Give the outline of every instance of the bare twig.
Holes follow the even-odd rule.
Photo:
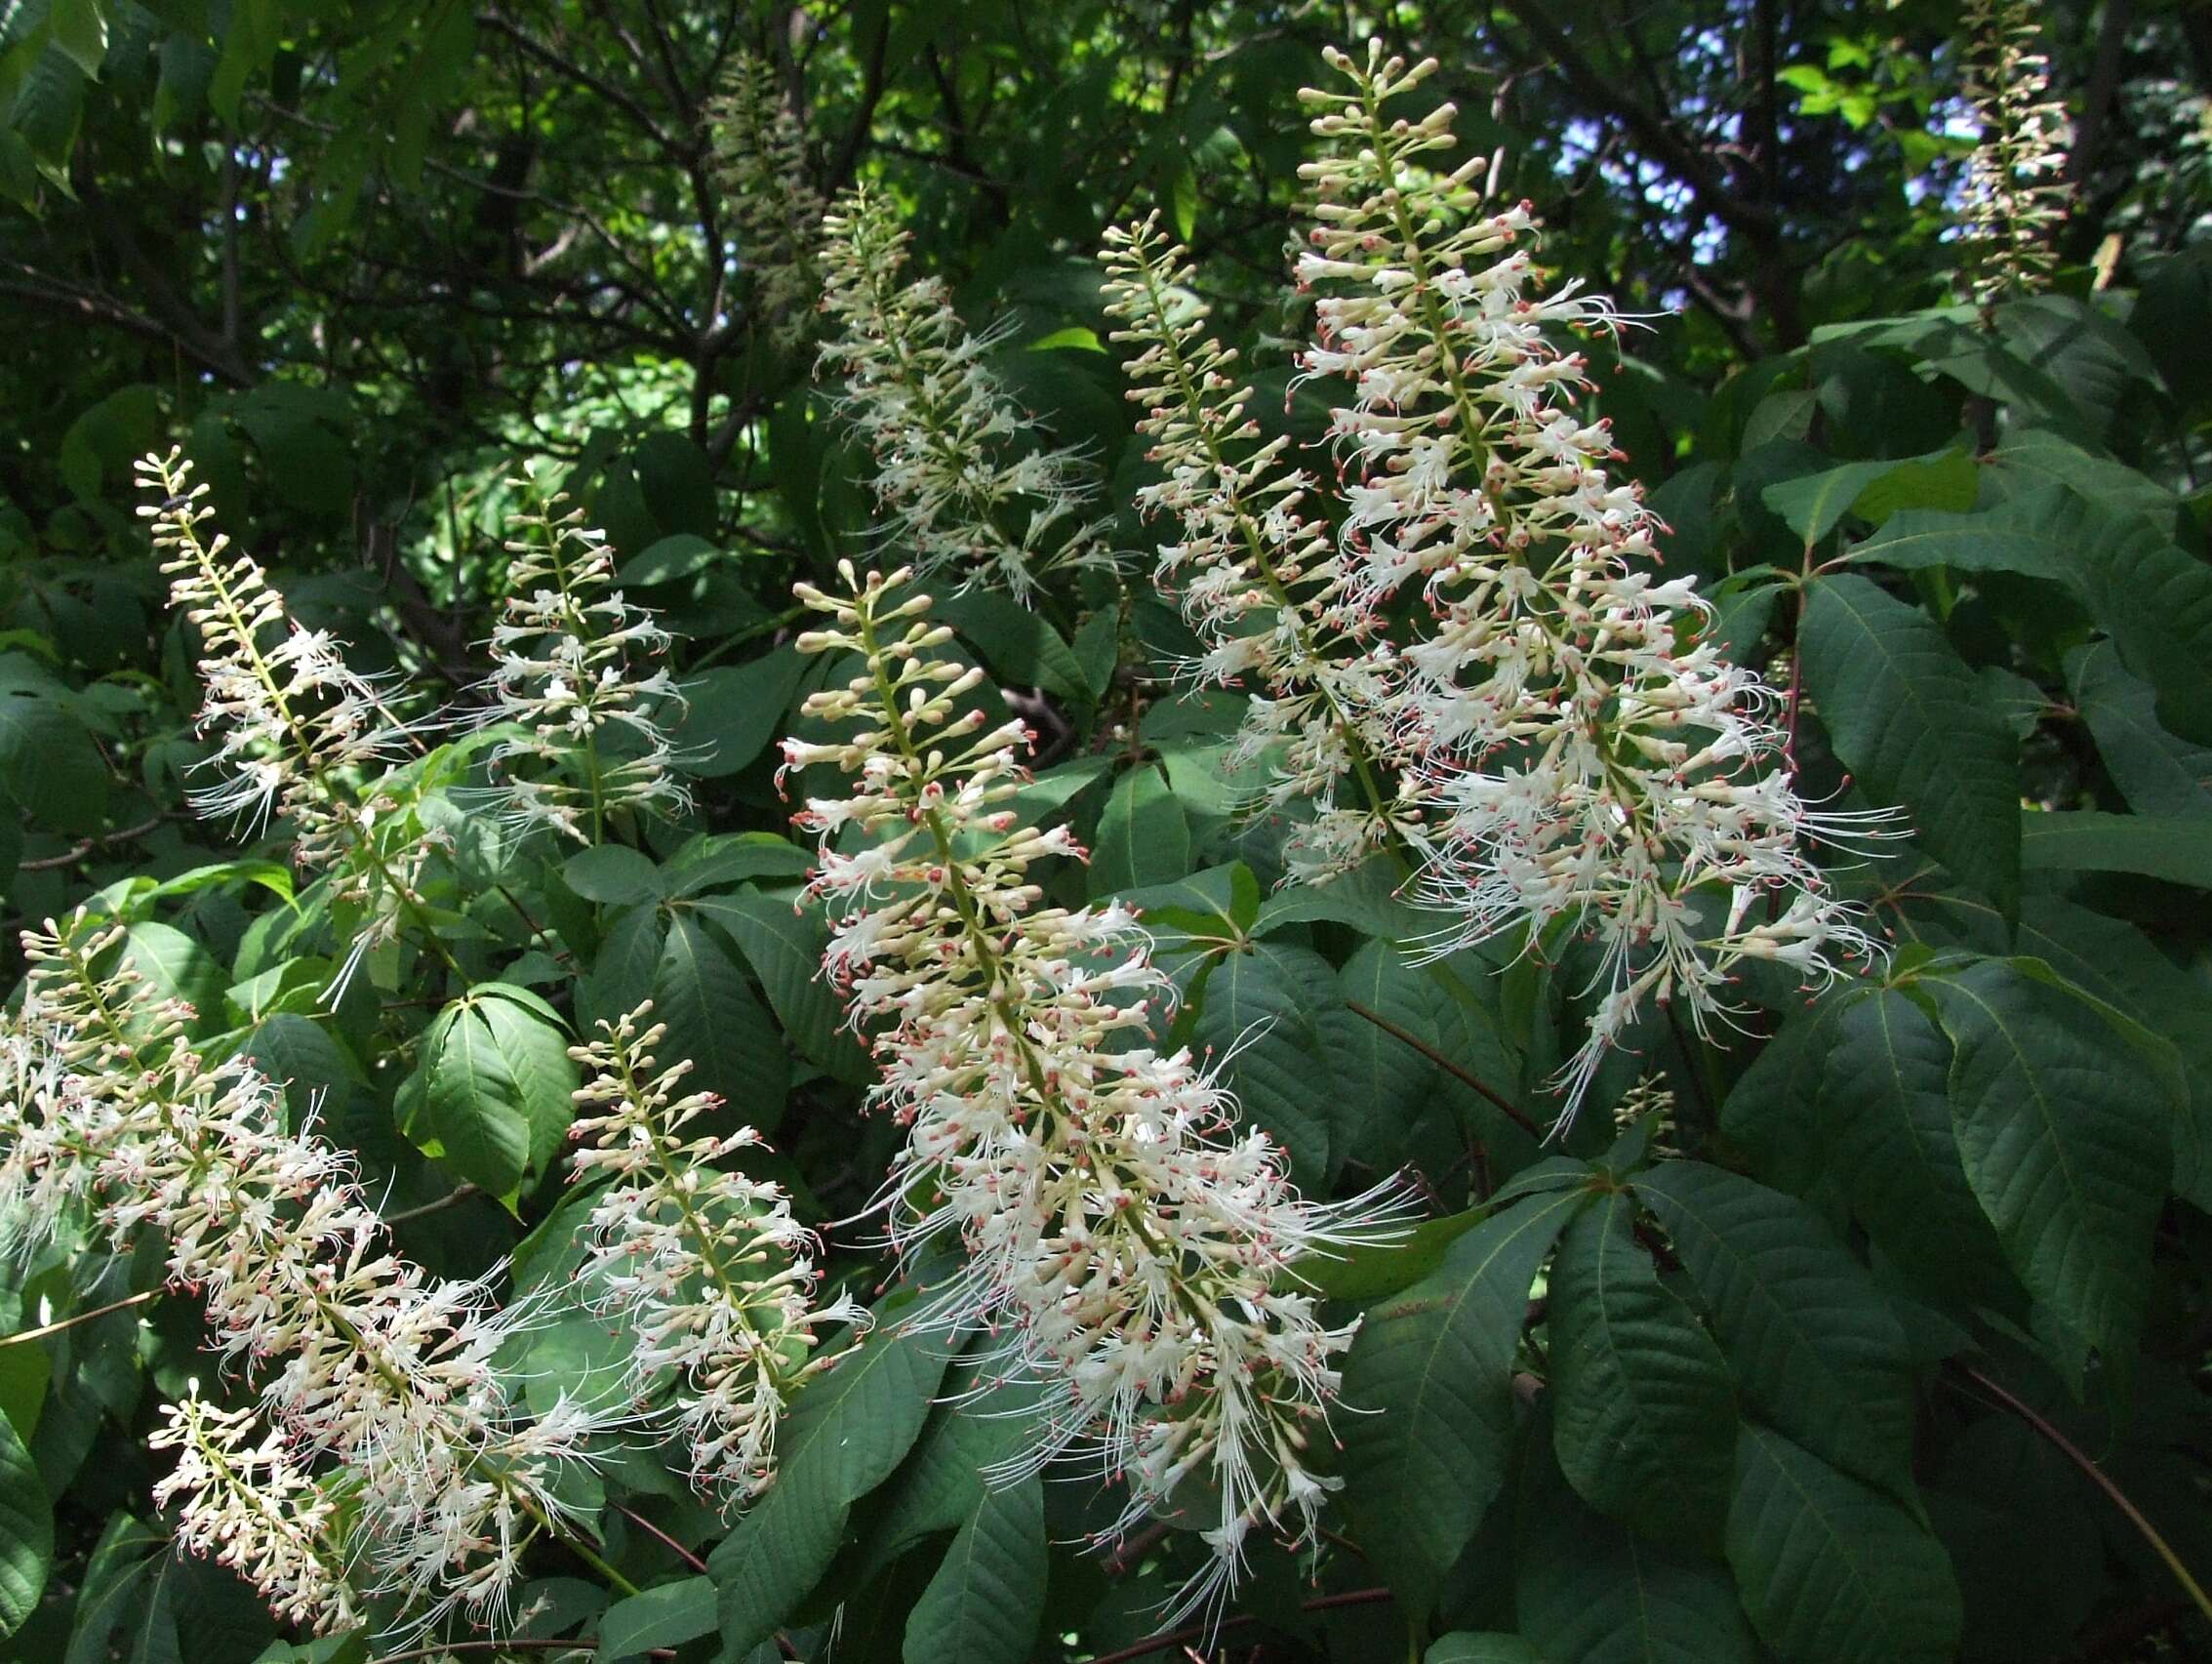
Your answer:
[[[158,1298],[164,1290],[155,1289],[142,1292],[24,1331],[0,1338],[0,1348],[27,1343],[120,1311],[136,1307]]]

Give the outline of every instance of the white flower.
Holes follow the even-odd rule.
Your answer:
[[[493,1357],[532,1320],[527,1307],[499,1308],[485,1282],[433,1278],[396,1254],[342,1153],[309,1131],[285,1133],[281,1092],[242,1058],[210,1065],[182,1038],[180,1008],[147,999],[135,970],[96,968],[122,933],[90,930],[80,921],[24,935],[29,984],[16,1034],[47,1048],[79,1078],[35,1106],[10,1105],[0,1118],[7,1188],[20,1191],[31,1166],[74,1168],[69,1178],[28,1176],[48,1194],[92,1203],[96,1223],[121,1250],[148,1227],[166,1241],[168,1280],[204,1300],[212,1347],[259,1378],[261,1398],[301,1472],[320,1462],[344,1477],[350,1509],[345,1555],[363,1595],[396,1595],[416,1628],[458,1606],[481,1623],[503,1616],[528,1544],[568,1518],[558,1485],[561,1469],[589,1459],[583,1442],[606,1419],[570,1404],[532,1423],[510,1400]]]
[[[261,1429],[251,1411],[226,1411],[192,1396],[163,1407],[163,1424],[147,1441],[152,1448],[177,1450],[176,1466],[153,1487],[154,1502],[162,1506],[181,1498],[175,1539],[182,1549],[211,1557],[252,1583],[281,1621],[329,1634],[353,1627],[361,1620],[338,1545],[341,1507],[331,1494],[297,1465],[282,1435]]]
[[[820,369],[847,380],[836,406],[874,456],[874,493],[886,518],[881,531],[924,571],[953,569],[964,586],[995,580],[1020,599],[1048,569],[1105,561],[1103,523],[1084,520],[1096,494],[1074,450],[1020,452],[1026,422],[983,361],[1005,331],[969,335],[953,311],[940,279],[905,280],[907,233],[899,228],[882,200],[858,186],[842,195],[825,221],[827,279],[823,305],[838,331],[821,349]]]
[[[927,597],[900,592],[906,574],[859,582],[846,565],[847,594],[796,590],[825,624],[801,639],[807,650],[857,652],[866,665],[852,680],[810,697],[807,714],[853,725],[837,743],[784,746],[788,762],[835,761],[862,784],[845,805],[810,802],[802,823],[862,828],[878,839],[873,862],[824,851],[813,887],[868,927],[845,930],[826,967],[872,1036],[883,1078],[873,1098],[908,1130],[885,1198],[893,1239],[909,1258],[940,1236],[958,1239],[966,1270],[938,1293],[930,1320],[946,1327],[989,1324],[1013,1364],[1043,1379],[1041,1434],[1012,1471],[1028,1471],[1073,1449],[1134,1487],[1126,1523],[1166,1506],[1181,1474],[1203,1467],[1218,1488],[1217,1561],[1198,1597],[1234,1578],[1244,1532],[1258,1524],[1307,1532],[1323,1487],[1307,1474],[1305,1451],[1324,1422],[1354,1325],[1325,1326],[1307,1298],[1282,1292],[1307,1257],[1389,1229],[1384,1192],[1331,1205],[1303,1200],[1285,1178],[1283,1154],[1260,1131],[1238,1128],[1229,1096],[1185,1050],[1163,1055],[1146,1042],[1174,994],[1128,910],[1046,907],[1028,867],[1069,844],[1018,824],[1004,806],[1021,786],[1022,725],[992,726],[963,700],[977,676],[932,655],[949,632],[926,620]]]
[[[597,1195],[590,1217],[589,1260],[599,1269],[592,1309],[624,1318],[635,1336],[630,1381],[641,1398],[651,1395],[664,1372],[675,1382],[676,1422],[688,1441],[694,1481],[754,1496],[774,1480],[774,1435],[790,1393],[829,1361],[811,1358],[823,1329],[844,1321],[865,1325],[868,1316],[848,1299],[817,1307],[810,1233],[793,1219],[783,1188],[716,1164],[760,1141],[748,1126],[718,1137],[686,1133],[693,1122],[722,1107],[719,1099],[704,1091],[677,1096],[689,1061],[659,1072],[650,1051],[666,1033],[661,1025],[640,1030],[651,1003],[601,1027],[604,1037],[570,1052],[588,1071],[570,1136],[585,1143],[572,1157],[573,1176],[609,1172],[615,1181]]]
[[[660,662],[671,642],[651,612],[628,602],[614,585],[615,565],[603,533],[586,525],[583,510],[544,492],[536,464],[510,483],[526,500],[514,518],[520,536],[506,541],[508,593],[490,642],[496,666],[486,684],[495,702],[486,720],[512,722],[523,732],[502,736],[490,753],[497,801],[517,828],[546,826],[587,844],[601,840],[609,814],[624,810],[678,814],[690,807],[689,792],[669,770],[676,757],[662,720],[686,705]]]

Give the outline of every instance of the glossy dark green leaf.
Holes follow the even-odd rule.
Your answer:
[[[1844,573],[1812,584],[1799,637],[1805,681],[1837,751],[1874,801],[1903,805],[1928,853],[2009,913],[2018,909],[2021,835],[2016,743],[2001,718],[1985,705],[1975,678],[1932,618],[1862,578]]]
[[[11,1423],[0,1417],[0,1639],[19,1630],[36,1606],[52,1567],[55,1548],[53,1508],[27,1449]]]
[[[2171,1105],[2114,1031],[2080,1001],[1999,961],[1928,983],[1953,1045],[1950,1097],[1964,1171],[2024,1284],[2084,1341],[2111,1353],[2133,1342],[2149,1298],[2151,1238],[2171,1171]]]
[[[1340,1424],[1345,1446],[1346,1497],[1368,1562],[1413,1612],[1425,1611],[1505,1481],[1514,1425],[1512,1371],[1535,1273],[1584,1196],[1569,1192],[1530,1197],[1486,1221],[1454,1242],[1437,1272],[1369,1313],[1345,1365],[1345,1399],[1359,1410]]]
[[[1747,1405],[1850,1473],[1896,1491],[1907,1489],[1913,1409],[1903,1330],[1868,1273],[1804,1203],[1733,1173],[1686,1160],[1663,1162],[1635,1180],[1635,1193],[1666,1230],[1712,1321]]]
[[[1962,1623],[1958,1588],[1941,1545],[1911,1511],[1764,1426],[1749,1422],[1740,1437],[1737,1489],[1728,1520],[1727,1556],[1752,1622],[1762,1638],[1787,1664],[1953,1664]]]
[[[1617,1190],[1600,1196],[1571,1221],[1558,1240],[1548,1291],[1552,1426],[1557,1458],[1575,1490],[1595,1509],[1663,1539],[1716,1542],[1728,1496],[1735,1453],[1736,1399],[1722,1353],[1689,1307],[1662,1284],[1648,1251],[1632,1235],[1633,1202]]]

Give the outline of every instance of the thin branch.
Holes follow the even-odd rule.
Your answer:
[[[132,840],[155,830],[166,820],[176,817],[167,812],[158,812],[153,816],[133,826],[81,838],[67,851],[60,855],[20,862],[20,871],[49,871],[69,867],[97,849]]]
[[[1485,1081],[1425,1040],[1357,1001],[1347,1000],[1347,1005],[1349,1010],[1413,1048],[1485,1098],[1532,1136],[1542,1139],[1545,1133],[1529,1116]]]
[[[27,1343],[117,1312],[144,1304],[160,1297],[164,1290],[154,1289],[140,1293],[24,1331],[0,1338],[0,1348]]]
[[[2212,1618],[2212,1599],[2185,1565],[2174,1549],[2100,1466],[2064,1436],[2055,1426],[1998,1383],[1971,1365],[1954,1362],[1952,1366],[1980,1390],[2023,1421],[2069,1459],[2096,1485],[2132,1524],[2168,1568],[2187,1596],[2207,1618]]]
[[[383,1218],[382,1222],[387,1229],[447,1210],[480,1194],[479,1188],[470,1183],[464,1183],[448,1195],[413,1208]]]

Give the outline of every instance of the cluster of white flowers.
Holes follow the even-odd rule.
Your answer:
[[[1024,449],[1025,418],[983,361],[1005,332],[971,335],[953,311],[940,278],[905,279],[907,235],[879,196],[858,187],[844,194],[823,224],[828,239],[824,304],[838,332],[821,348],[820,368],[847,380],[837,407],[874,456],[874,491],[886,517],[882,534],[923,572],[950,569],[966,584],[994,580],[1019,598],[1049,569],[1103,560],[1102,525],[1083,519],[1095,495],[1072,449]]]
[[[2063,104],[2049,97],[2048,61],[2037,49],[2041,34],[2026,0],[1969,0],[1963,19],[1966,43],[1963,91],[1980,123],[1980,135],[1968,162],[1963,191],[1967,270],[1973,299],[1986,309],[2006,296],[2038,287],[2053,271],[2050,232],[2064,218],[2070,192],[2063,179],[2072,131]]]
[[[838,1323],[867,1324],[869,1315],[847,1297],[817,1307],[811,1234],[791,1216],[789,1198],[779,1185],[716,1165],[760,1140],[749,1126],[722,1135],[686,1135],[691,1123],[722,1106],[709,1092],[679,1093],[689,1060],[659,1070],[651,1051],[666,1034],[664,1025],[641,1029],[651,1002],[602,1028],[604,1037],[571,1051],[586,1072],[570,1136],[585,1143],[572,1157],[573,1178],[605,1172],[615,1179],[593,1200],[589,1256],[597,1274],[592,1309],[626,1319],[636,1337],[629,1377],[641,1401],[653,1397],[665,1371],[675,1382],[676,1423],[687,1441],[694,1481],[755,1496],[774,1480],[775,1432],[791,1392],[833,1360],[811,1357],[824,1331]]]
[[[809,696],[807,714],[852,728],[833,743],[784,742],[786,767],[832,763],[855,778],[852,796],[810,799],[801,818],[823,840],[814,884],[839,913],[824,959],[857,1023],[871,1023],[883,1079],[873,1095],[909,1132],[886,1193],[893,1238],[906,1256],[946,1233],[966,1249],[965,1271],[938,1295],[934,1321],[1002,1330],[1010,1362],[1042,1381],[1042,1430],[1025,1467],[1081,1448],[1133,1488],[1121,1528],[1161,1508],[1193,1473],[1219,1497],[1212,1571],[1192,1588],[1195,1601],[1234,1581],[1244,1537],[1257,1526],[1308,1532],[1332,1481],[1312,1471],[1307,1446],[1323,1426],[1353,1326],[1328,1327],[1298,1284],[1301,1259],[1389,1230],[1386,1192],[1328,1206],[1303,1200],[1285,1178],[1283,1155],[1262,1131],[1237,1128],[1231,1099],[1186,1051],[1164,1054],[1146,1043],[1172,992],[1132,913],[1117,905],[1074,911],[1047,906],[1028,869],[1042,857],[1081,854],[1067,832],[1022,826],[1011,808],[1028,737],[1019,721],[993,727],[964,700],[981,678],[934,656],[951,632],[927,621],[928,597],[903,590],[905,572],[858,580],[847,564],[843,595],[797,587],[824,625],[799,638],[802,651],[851,651],[865,665],[848,683]]]
[[[710,160],[735,232],[739,258],[752,281],[752,304],[774,337],[786,345],[802,332],[821,286],[820,258],[824,202],[809,177],[804,136],[787,103],[773,62],[742,50],[735,57],[721,92],[706,107]]]
[[[177,1542],[188,1552],[209,1556],[252,1583],[280,1620],[326,1634],[348,1630],[362,1621],[343,1566],[339,1501],[299,1467],[283,1435],[262,1428],[252,1410],[225,1410],[193,1396],[163,1407],[163,1425],[148,1439],[151,1448],[176,1450],[175,1467],[152,1490],[157,1507],[178,1502]]]
[[[1709,610],[1689,580],[1658,581],[1660,525],[1633,483],[1610,478],[1611,433],[1577,413],[1588,363],[1551,345],[1547,328],[1616,333],[1628,320],[1572,282],[1549,290],[1527,249],[1537,227],[1526,203],[1490,210],[1477,187],[1479,158],[1440,173],[1428,160],[1457,147],[1448,102],[1412,121],[1386,109],[1433,71],[1374,49],[1364,62],[1329,52],[1349,90],[1305,92],[1324,154],[1305,167],[1315,224],[1296,267],[1301,287],[1316,291],[1316,342],[1301,360],[1306,377],[1347,386],[1330,425],[1345,482],[1334,533],[1309,506],[1315,487],[1247,418],[1232,360],[1174,300],[1183,255],[1143,225],[1109,242],[1118,311],[1145,349],[1131,370],[1166,477],[1149,499],[1179,514],[1185,537],[1162,550],[1222,673],[1252,675],[1263,693],[1254,740],[1289,740],[1277,783],[1318,799],[1302,865],[1326,873],[1392,840],[1418,865],[1417,896],[1447,920],[1430,945],[1441,954],[1516,929],[1532,951],[1560,919],[1600,944],[1589,1037],[1559,1076],[1571,1116],[1601,1060],[1650,1001],[1682,1000],[1700,1026],[1725,1010],[1730,969],[1746,958],[1779,959],[1820,978],[1874,946],[1829,893],[1805,844],[1852,824],[1811,812],[1792,791],[1770,690],[1700,634]],[[1359,779],[1361,798],[1344,804],[1346,777]]]
[[[243,817],[257,824],[280,814],[295,830],[295,859],[303,870],[329,873],[334,899],[357,904],[368,916],[343,979],[364,950],[393,936],[401,910],[420,904],[414,886],[428,850],[425,840],[379,838],[379,822],[395,806],[377,787],[385,768],[418,748],[415,734],[391,713],[380,690],[347,667],[339,644],[326,631],[306,629],[291,619],[258,562],[233,548],[226,534],[200,535],[215,510],[203,504],[210,488],[190,482],[191,464],[176,449],[138,461],[140,486],[156,500],[139,506],[171,582],[171,603],[198,628],[202,640],[200,670],[207,696],[197,723],[202,734],[221,736],[205,765],[223,775],[219,784],[191,792],[192,805],[204,816]]]
[[[395,1253],[342,1153],[310,1131],[284,1133],[282,1093],[243,1059],[209,1065],[184,1037],[187,1009],[151,996],[139,974],[115,954],[123,933],[79,921],[23,937],[30,969],[22,1011],[10,1027],[10,1084],[31,1086],[0,1107],[0,1211],[27,1234],[53,1230],[82,1202],[118,1249],[148,1229],[166,1240],[168,1280],[204,1300],[214,1349],[261,1377],[260,1396],[291,1452],[277,1488],[324,1464],[318,1482],[342,1488],[349,1521],[344,1564],[364,1596],[395,1596],[412,1623],[428,1624],[455,1607],[483,1622],[504,1613],[528,1544],[566,1514],[556,1489],[562,1469],[589,1459],[584,1441],[606,1423],[572,1400],[530,1421],[511,1402],[494,1356],[530,1321],[526,1308],[498,1308],[485,1281],[433,1278]],[[216,1489],[186,1506],[202,1532],[236,1536],[244,1571],[281,1605],[330,1627],[353,1609],[325,1576],[328,1559],[302,1560],[300,1537],[271,1536],[249,1520],[287,1506],[283,1495],[253,1495],[253,1466],[232,1464]],[[318,1537],[332,1516],[317,1512],[306,1534]]]
[[[1294,829],[1284,853],[1296,876],[1317,882],[1358,864],[1411,828],[1390,795],[1399,736],[1387,718],[1387,662],[1372,652],[1379,625],[1370,607],[1346,604],[1335,540],[1317,506],[1317,481],[1291,460],[1288,434],[1262,440],[1235,351],[1204,332],[1208,309],[1189,289],[1195,275],[1186,250],[1167,241],[1154,217],[1106,233],[1108,313],[1125,321],[1111,339],[1142,348],[1124,367],[1150,450],[1164,476],[1137,493],[1141,509],[1175,515],[1182,538],[1159,547],[1159,574],[1177,588],[1184,613],[1208,648],[1192,669],[1203,681],[1254,688],[1233,762],[1267,757],[1272,767],[1265,806],[1311,805],[1311,816]]]
[[[520,729],[501,739],[489,756],[499,801],[517,828],[546,826],[585,843],[600,840],[608,814],[626,809],[676,814],[690,807],[688,791],[669,771],[675,756],[661,718],[685,703],[661,660],[671,640],[649,610],[629,603],[614,585],[615,565],[603,532],[587,526],[585,512],[557,495],[547,498],[540,478],[543,464],[532,464],[511,484],[525,498],[513,520],[521,535],[503,544],[510,556],[507,598],[490,640],[496,666],[487,685],[496,703],[487,714]]]

